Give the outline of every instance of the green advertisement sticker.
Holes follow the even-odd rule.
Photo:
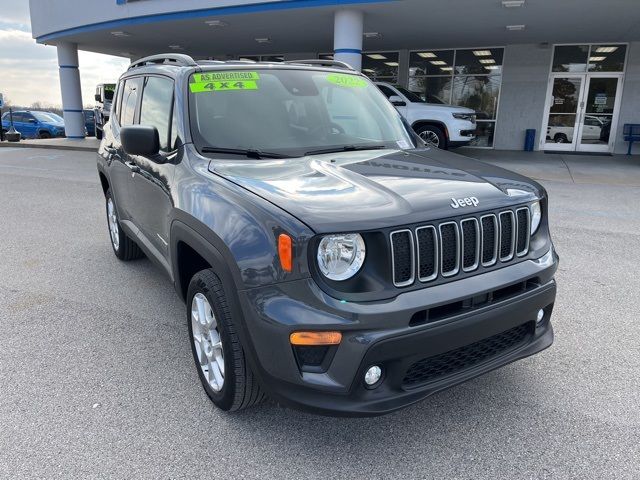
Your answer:
[[[364,79],[355,75],[339,74],[330,74],[326,77],[329,82],[342,86],[353,88],[357,88],[366,87],[369,83]]]
[[[195,83],[222,81],[254,81],[260,79],[258,72],[252,71],[219,71],[215,72],[199,73],[194,74],[192,78]]]
[[[206,82],[189,83],[191,93],[237,90],[257,90],[258,86],[256,81],[204,81]]]

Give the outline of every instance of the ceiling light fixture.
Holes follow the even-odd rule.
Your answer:
[[[378,32],[364,32],[363,35],[366,38],[382,38],[382,35]]]
[[[112,30],[111,35],[118,37],[127,37],[131,36],[131,34],[127,32],[123,31],[113,31]]]
[[[521,25],[507,25],[506,28],[507,30],[512,31],[520,31],[525,29],[525,25],[523,24],[519,24]]]
[[[488,66],[484,66],[485,69],[490,70],[495,70],[501,67],[497,66],[498,65],[490,65]]]
[[[271,43],[271,39],[268,37],[262,37],[258,38],[255,38],[255,41],[260,44],[266,44]]]
[[[419,52],[416,54],[422,58],[436,58],[437,56],[437,55],[431,52]]]
[[[204,23],[206,24],[213,27],[224,27],[228,26],[228,23],[220,20],[209,20]]]
[[[602,61],[606,59],[606,57],[604,56],[591,56],[590,58],[589,56],[589,61],[594,62]]]
[[[452,71],[453,69],[453,67],[452,67],[446,66],[448,67],[441,67],[439,68],[443,71]]]
[[[619,48],[616,46],[608,46],[604,47],[597,47],[596,49],[596,53],[610,53],[614,52]]]
[[[386,60],[387,58],[386,56],[379,54],[376,53],[372,54],[367,54],[368,57],[375,60]]]
[[[436,65],[447,65],[447,62],[440,60],[436,60],[434,61],[430,61],[431,64]]]
[[[524,6],[525,0],[502,0],[502,6],[506,8],[516,8]]]
[[[399,66],[399,63],[397,62],[383,62],[388,66],[395,67]]]
[[[476,56],[491,56],[491,51],[487,50],[474,50],[473,53]]]
[[[173,44],[175,45],[168,45],[168,49],[169,48],[173,50],[182,50],[183,48],[183,47],[177,44]]]
[[[479,59],[479,62],[482,64],[494,64],[495,62],[495,60],[491,58],[492,59]]]

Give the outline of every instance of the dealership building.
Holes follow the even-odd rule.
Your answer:
[[[62,2],[30,0],[32,31],[37,42],[57,47],[64,114],[68,136],[83,136],[84,129],[77,49],[132,58],[167,52],[186,53],[197,59],[242,59],[276,61],[316,58],[343,60],[375,80],[400,85],[429,101],[468,106],[477,112],[478,125],[473,145],[482,148],[523,149],[526,129],[536,129],[536,150],[574,152],[627,153],[627,144],[623,138],[623,124],[640,123],[640,0],[272,0],[267,2],[235,0],[66,0]],[[634,153],[640,153],[639,144],[634,146]]]

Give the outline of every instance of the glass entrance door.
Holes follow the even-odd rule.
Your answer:
[[[598,152],[608,152],[612,151],[616,125],[622,75],[601,74],[595,73],[575,76],[553,76],[550,80],[546,124],[546,135],[543,145],[544,150]]]
[[[544,150],[575,150],[577,142],[580,113],[580,102],[583,94],[584,82],[584,76],[562,77],[558,76],[550,78],[550,97],[548,101],[548,107],[545,143]]]
[[[583,112],[580,117],[577,151],[610,152],[610,141],[615,137],[611,136],[617,112],[617,100],[621,77],[610,77],[590,76],[587,80],[583,102]]]

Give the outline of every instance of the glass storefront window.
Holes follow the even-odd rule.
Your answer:
[[[399,58],[399,52],[365,52],[362,56],[362,72],[375,81],[382,81],[392,83],[396,83],[398,78]]]
[[[571,45],[567,46],[556,46],[554,50],[554,57],[552,69],[553,72],[585,72],[586,70],[589,53],[589,45]]]
[[[446,77],[410,77],[409,82],[408,89],[413,92],[418,94],[422,99],[427,101],[428,103],[447,104],[451,104],[452,80],[452,76]]]
[[[592,45],[589,57],[589,65],[588,70],[591,72],[621,72],[624,70],[624,66],[626,53],[626,45]]]
[[[481,147],[493,147],[495,125],[495,121],[477,121],[477,127],[475,133],[476,137],[470,142],[470,146]]]
[[[452,104],[463,106],[476,110],[477,119],[484,120],[492,120],[496,118],[499,91],[501,80],[501,76],[497,75],[493,76],[464,75],[462,76],[454,76]]]
[[[503,48],[493,48],[491,49],[469,49],[456,51],[455,68],[455,74],[461,74],[468,75],[472,74],[476,75],[481,74],[501,74],[503,59]]]
[[[409,72],[410,76],[433,75],[450,75],[453,70],[454,50],[441,50],[437,51],[431,51],[411,52],[410,59]]]
[[[492,147],[500,92],[504,52],[504,48],[472,48],[474,49],[424,50],[410,52],[408,89],[430,103],[444,103],[462,106],[475,110],[477,114],[477,125],[476,138],[470,145],[481,147]]]

